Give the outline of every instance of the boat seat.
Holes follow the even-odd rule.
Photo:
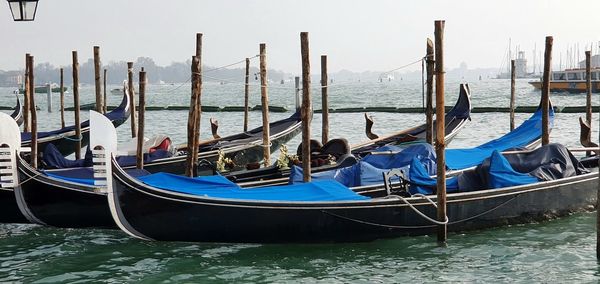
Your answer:
[[[320,152],[321,152],[322,144],[317,140],[311,139],[310,142],[310,147],[311,153]],[[298,146],[296,153],[300,160],[302,159],[302,144],[301,142]]]
[[[350,148],[349,144],[347,140],[343,138],[339,138],[335,139],[332,139],[325,143],[321,148],[320,154],[325,155],[331,155],[337,158],[341,156],[346,154],[350,154]]]

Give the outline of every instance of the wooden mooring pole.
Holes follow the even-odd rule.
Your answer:
[[[295,107],[297,111],[300,107],[301,109],[300,94],[300,78],[299,76],[295,76],[294,80],[295,82]]]
[[[591,141],[592,117],[592,96],[591,73],[591,51],[585,51],[586,61],[586,121],[590,128],[590,132],[589,130],[590,135],[588,141]],[[591,156],[591,151],[586,152],[586,156]]]
[[[30,163],[33,168],[37,168],[38,151],[37,138],[37,113],[35,101],[35,97],[34,71],[34,57],[30,55],[27,60],[28,70],[28,80],[30,93],[34,93],[30,97],[31,126],[31,159]]]
[[[327,55],[321,55],[321,78],[322,110],[322,142],[323,146],[328,140],[329,124],[329,118],[328,95],[328,87],[327,64]]]
[[[65,128],[65,124],[64,107],[64,68],[60,68],[60,103],[61,123],[61,128]]]
[[[108,103],[107,98],[107,92],[106,88],[107,80],[107,69],[103,69],[103,106],[104,108],[103,113],[106,113],[107,111],[107,107]]]
[[[246,57],[245,66],[245,76],[244,97],[244,115],[243,130],[245,133],[248,129],[248,122],[249,102],[249,79],[250,59]]]
[[[428,38],[427,40],[426,53],[426,142],[433,145],[433,89],[434,67],[434,45],[432,40]]]
[[[195,126],[198,113],[196,109],[197,101],[199,98],[198,89],[197,91],[199,73],[198,68],[199,63],[197,57],[193,55],[192,59],[191,72],[191,89],[190,106],[188,115],[187,136],[187,148],[186,173],[185,171],[186,176],[192,177],[196,174],[194,170],[196,161],[194,159],[197,155],[198,149],[197,144],[197,138]]]
[[[196,58],[197,60],[196,69],[194,72],[196,76],[195,84],[196,98],[195,112],[194,139],[193,164],[193,174],[196,175],[197,171],[197,167],[199,154],[200,134],[200,125],[202,113],[202,105],[201,101],[202,91],[202,84],[203,80],[202,73],[202,33],[196,33]]]
[[[127,86],[129,94],[130,105],[130,109],[131,115],[130,114],[131,126],[131,134],[132,138],[135,138],[137,134],[136,112],[135,97],[135,93],[133,83],[133,62],[127,62],[127,67],[128,67],[127,71],[128,77],[128,86]]]
[[[74,106],[75,126],[76,138],[75,155],[76,159],[81,159],[81,147],[82,143],[81,138],[80,111],[79,88],[79,69],[78,56],[77,51],[72,51],[72,62],[73,66],[72,70],[73,80],[73,90]]]
[[[101,90],[101,86],[100,79],[101,81],[100,67],[101,63],[100,62],[100,47],[98,46],[94,46],[93,48],[94,66],[94,71],[95,77],[94,75],[95,88],[96,108],[96,112],[103,113],[104,109],[103,104],[103,98]]]
[[[510,131],[514,130],[515,124],[515,91],[516,69],[516,65],[515,60],[511,60],[511,82],[510,93],[511,91],[510,98]]]
[[[310,144],[311,135],[310,131],[311,109],[311,101],[310,86],[311,82],[310,73],[309,46],[308,32],[300,32],[301,48],[302,70],[302,104],[301,108],[302,130],[302,156],[303,178],[304,182],[311,182],[311,157]]]
[[[269,108],[267,86],[267,78],[266,55],[266,43],[261,43],[259,47],[260,63],[260,70],[261,92],[262,119],[263,133],[263,150],[264,166],[267,167],[271,165],[270,156],[270,137],[269,114]]]
[[[445,156],[445,118],[444,85],[445,73],[444,68],[443,45],[445,20],[437,20],[434,25],[435,45],[435,61],[436,83],[436,131],[435,144],[437,160],[437,218],[440,223],[446,221],[446,179]],[[437,237],[438,242],[446,242],[447,238],[447,226],[438,224]]]
[[[542,145],[546,145],[549,144],[549,106],[550,108],[549,99],[549,93],[550,77],[552,56],[553,36],[547,36],[545,43],[544,66],[542,86]]]
[[[144,133],[145,111],[145,99],[146,77],[146,73],[143,67],[139,73],[139,106],[138,110],[139,114],[139,120],[137,141],[136,164],[136,169],[143,169],[144,164],[143,155]]]
[[[25,73],[23,86],[24,92],[24,132],[30,132],[31,128],[30,117],[30,102],[31,92],[34,90],[30,90],[29,81],[29,71],[30,73],[28,62],[30,54],[26,52],[25,69]]]

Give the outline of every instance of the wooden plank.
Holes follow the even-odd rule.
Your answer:
[[[444,134],[445,132],[444,89],[444,81],[445,77],[444,70],[443,46],[445,21],[438,21],[435,21],[435,61],[436,83],[436,131],[435,144],[437,160],[437,218],[439,222],[443,222],[447,219],[446,206],[446,175]],[[438,242],[446,242],[447,238],[447,225],[438,225],[437,236]]]
[[[271,165],[270,156],[270,135],[269,116],[268,103],[267,80],[266,53],[266,44],[262,43],[259,45],[260,65],[260,70],[261,92],[261,98],[263,130],[263,154],[264,166],[267,167]]]
[[[301,109],[302,129],[302,156],[303,178],[303,182],[311,182],[311,158],[310,143],[311,135],[310,130],[311,102],[310,85],[311,83],[310,72],[309,45],[308,32],[300,32],[301,48],[302,70],[302,105]]]

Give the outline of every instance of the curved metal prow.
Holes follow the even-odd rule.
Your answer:
[[[585,120],[581,117],[579,117],[580,127],[580,143],[585,147],[594,147],[595,149],[599,145],[591,141],[591,128]],[[596,155],[600,154],[598,151],[593,151],[597,154]]]
[[[221,138],[219,134],[218,136],[217,130],[218,132],[218,120],[214,119],[215,118],[211,118],[209,119],[211,126],[211,132],[214,139],[219,139]]]
[[[18,176],[16,162],[16,156],[18,151],[20,151],[21,143],[21,135],[19,127],[14,119],[10,116],[4,113],[0,113],[0,144],[2,147],[0,153],[0,168],[3,174],[0,177],[0,188],[15,188],[18,184]]]
[[[367,113],[364,113],[366,124],[365,132],[367,137],[372,140],[375,139],[379,138],[379,136],[373,133],[372,132],[372,127],[374,123],[372,116],[367,115]]]

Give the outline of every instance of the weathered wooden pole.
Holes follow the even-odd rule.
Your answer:
[[[60,102],[61,122],[61,128],[64,128],[65,126],[64,106],[64,68],[60,68]]]
[[[591,136],[591,131],[592,123],[591,125],[592,117],[592,99],[591,70],[591,51],[585,51],[586,61],[586,121],[587,123],[590,127],[590,135]],[[586,156],[592,155],[590,151],[588,151],[587,153],[586,151]],[[591,137],[590,137],[589,137],[588,141],[591,141]]]
[[[266,44],[261,43],[259,47],[260,63],[260,70],[261,92],[262,119],[263,133],[263,148],[264,166],[267,167],[271,165],[270,156],[270,137],[269,114],[269,107],[267,87],[267,78],[266,55]]]
[[[28,62],[30,54],[26,53],[25,72],[23,88],[24,90],[24,132],[30,132],[31,128],[30,129],[31,125],[30,114],[30,101],[31,93],[35,90],[30,90],[29,79],[29,71],[30,73]]]
[[[250,59],[246,57],[245,73],[244,102],[244,119],[243,130],[245,133],[248,129],[248,122],[249,102],[249,77]]]
[[[186,170],[185,172],[186,176],[193,177],[195,174],[194,169],[196,161],[193,159],[196,157],[198,149],[196,141],[197,136],[196,135],[195,123],[198,114],[196,110],[197,103],[198,97],[197,83],[199,75],[198,68],[199,63],[197,57],[193,55],[192,59],[191,70],[191,89],[190,106],[188,115],[187,136],[187,148]]]
[[[515,118],[515,90],[516,70],[516,65],[515,60],[511,60],[511,85],[510,90],[511,94],[510,97],[510,131],[514,130],[515,124],[514,120]]]
[[[52,113],[53,104],[52,97],[52,87],[50,83],[46,83],[47,102],[47,111],[48,113]]]
[[[143,169],[144,164],[143,155],[144,133],[145,111],[145,99],[146,77],[146,73],[143,67],[139,73],[139,106],[138,110],[139,114],[139,123],[137,141],[136,164],[136,168]]]
[[[128,89],[130,101],[130,108],[131,116],[130,114],[131,124],[131,132],[132,138],[135,138],[137,134],[136,112],[135,95],[135,94],[133,82],[133,62],[127,62],[128,71]]]
[[[301,107],[300,102],[300,78],[299,76],[295,76],[294,80],[295,82],[295,104],[296,110]]]
[[[37,113],[35,101],[35,95],[31,95],[30,100],[31,124],[31,159],[30,163],[33,168],[37,168],[38,151],[37,138]],[[30,92],[34,92],[35,88],[34,81],[34,57],[30,55],[27,60],[28,66],[28,80]]]
[[[436,144],[435,144],[437,160],[437,218],[440,223],[446,221],[446,179],[445,156],[445,120],[444,81],[445,77],[443,52],[443,41],[445,21],[439,20],[435,22],[435,61],[436,83]],[[445,225],[438,225],[438,229],[437,236],[438,242],[446,242],[447,238],[447,226]]]
[[[103,69],[103,106],[104,108],[103,113],[106,113],[107,111],[107,103],[108,105],[107,98],[107,92],[106,88],[107,80],[107,69]]]
[[[549,144],[549,106],[550,108],[549,99],[549,93],[550,77],[552,56],[553,36],[547,36],[545,44],[544,65],[542,88],[542,145],[546,145]]]
[[[72,51],[72,62],[73,66],[72,70],[73,80],[73,92],[74,104],[75,124],[76,140],[75,155],[76,159],[81,159],[81,143],[82,145],[81,136],[80,113],[79,88],[79,69],[78,56],[77,51]]]
[[[96,107],[96,111],[100,113],[103,113],[104,109],[103,103],[103,98],[101,90],[101,86],[100,79],[101,81],[100,67],[101,63],[100,62],[100,47],[98,46],[94,46],[93,49],[94,62],[95,84],[95,89]]]
[[[434,62],[435,64],[434,56],[434,45],[432,40],[428,38],[427,40],[426,53],[426,139],[427,143],[433,145],[433,91],[434,69]]]
[[[311,108],[311,101],[310,86],[311,82],[310,73],[309,46],[308,32],[300,32],[301,48],[302,70],[302,104],[301,108],[302,130],[302,156],[303,178],[304,182],[311,182],[311,161],[310,140],[311,135],[310,130]]]
[[[202,83],[203,79],[202,74],[202,33],[197,33],[196,38],[196,53],[197,63],[196,68],[194,72],[197,76],[195,90],[196,90],[195,121],[194,132],[195,130],[194,138],[194,142],[193,163],[194,167],[193,172],[195,175],[197,171],[198,158],[199,154],[200,134],[200,125],[202,112],[201,107]]]
[[[321,55],[321,83],[322,89],[321,87],[322,101],[322,143],[323,145],[328,141],[329,123],[328,95],[328,87],[327,64],[327,55]]]
[[[592,95],[591,74],[591,54],[590,50],[585,52],[586,60],[586,121],[591,128],[592,114]]]

